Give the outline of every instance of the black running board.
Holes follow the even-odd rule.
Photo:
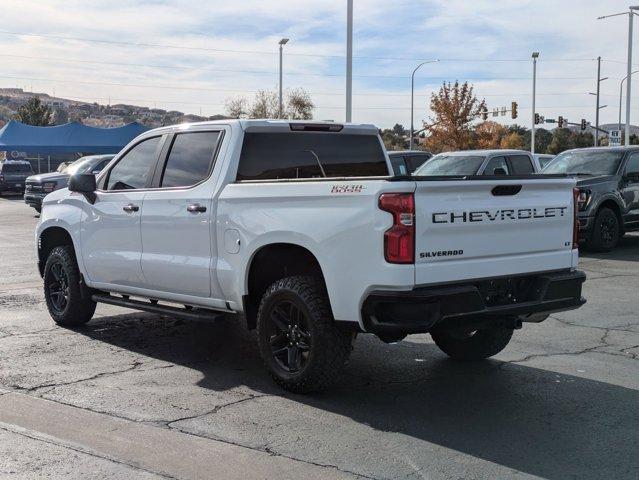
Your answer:
[[[176,316],[190,320],[203,321],[211,322],[223,318],[223,313],[213,310],[194,307],[186,307],[182,308],[157,304],[157,301],[150,301],[132,300],[126,296],[118,297],[106,294],[95,294],[91,297],[94,302],[102,303],[160,314]]]

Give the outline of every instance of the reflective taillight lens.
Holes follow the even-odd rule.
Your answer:
[[[573,246],[572,244],[573,249],[578,249],[579,241],[579,217],[578,219],[579,204],[582,192],[581,193],[580,189],[575,187],[573,190],[574,204],[573,234]]]
[[[379,208],[384,211],[391,213],[393,217],[393,226],[384,233],[384,253],[386,261],[390,263],[405,264],[414,263],[415,255],[415,210],[414,195],[411,193],[387,193],[381,195],[379,199]]]

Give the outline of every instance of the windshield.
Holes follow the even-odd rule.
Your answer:
[[[26,163],[5,163],[3,169],[4,172],[9,173],[33,173],[30,164]]]
[[[413,175],[418,176],[428,176],[426,175],[441,176],[475,175],[481,166],[485,158],[484,156],[464,156],[444,154],[440,154],[433,157],[414,172]]]
[[[578,150],[565,152],[559,155],[549,164],[543,169],[543,173],[553,174],[592,175],[614,175],[618,169],[621,160],[623,156],[623,152],[613,151],[608,151]]]
[[[95,162],[95,159],[91,157],[83,157],[74,162],[66,167],[62,172],[69,175],[74,175],[80,173],[86,173],[92,166]]]

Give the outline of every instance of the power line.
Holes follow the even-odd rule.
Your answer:
[[[19,36],[25,36],[54,39],[127,46],[159,48],[165,48],[200,51],[207,51],[219,53],[247,54],[256,55],[278,55],[277,51],[268,51],[224,49],[183,45],[160,44],[154,43],[110,40],[51,34],[45,34],[26,32],[17,32],[6,30],[0,30],[0,34]],[[529,58],[504,58],[484,59],[468,58],[470,59],[458,58],[445,58],[439,60],[442,62],[460,62],[471,63],[475,62],[479,63],[486,62],[528,62]],[[352,58],[372,60],[419,61],[425,59],[420,57],[396,57],[374,56],[356,56]],[[299,53],[288,51],[287,55],[307,57],[331,58],[342,59],[346,57],[342,55]],[[593,58],[546,58],[544,62],[582,62],[593,61]]]

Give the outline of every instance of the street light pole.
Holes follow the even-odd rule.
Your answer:
[[[621,130],[621,119],[622,105],[623,89],[623,85],[624,81],[629,77],[626,76],[621,80],[620,85],[619,105],[618,122],[618,129]],[[637,73],[639,73],[639,70],[631,72],[631,75]]]
[[[279,42],[279,99],[279,103],[278,118],[282,119],[283,115],[283,46],[288,43],[289,39],[287,38],[282,38]]]
[[[414,126],[414,78],[417,71],[420,68],[424,65],[430,63],[435,63],[440,60],[432,60],[423,62],[416,66],[413,71],[411,77],[411,107],[410,130],[409,149],[412,150],[413,148]]]
[[[532,116],[531,139],[531,154],[535,154],[535,111],[536,89],[536,63],[539,56],[539,52],[532,52],[533,66],[533,74],[532,97]]]
[[[353,45],[353,0],[347,0],[347,48],[346,71],[346,122],[352,122],[352,67]]]
[[[639,6],[630,6],[628,12],[624,12],[603,16],[597,17],[598,20],[611,17],[623,15],[628,15],[628,32],[627,65],[627,80],[628,80],[626,96],[626,111],[625,134],[625,145],[629,145],[630,127],[630,114],[631,96],[632,52],[632,42],[633,32],[634,10],[639,10]]]

